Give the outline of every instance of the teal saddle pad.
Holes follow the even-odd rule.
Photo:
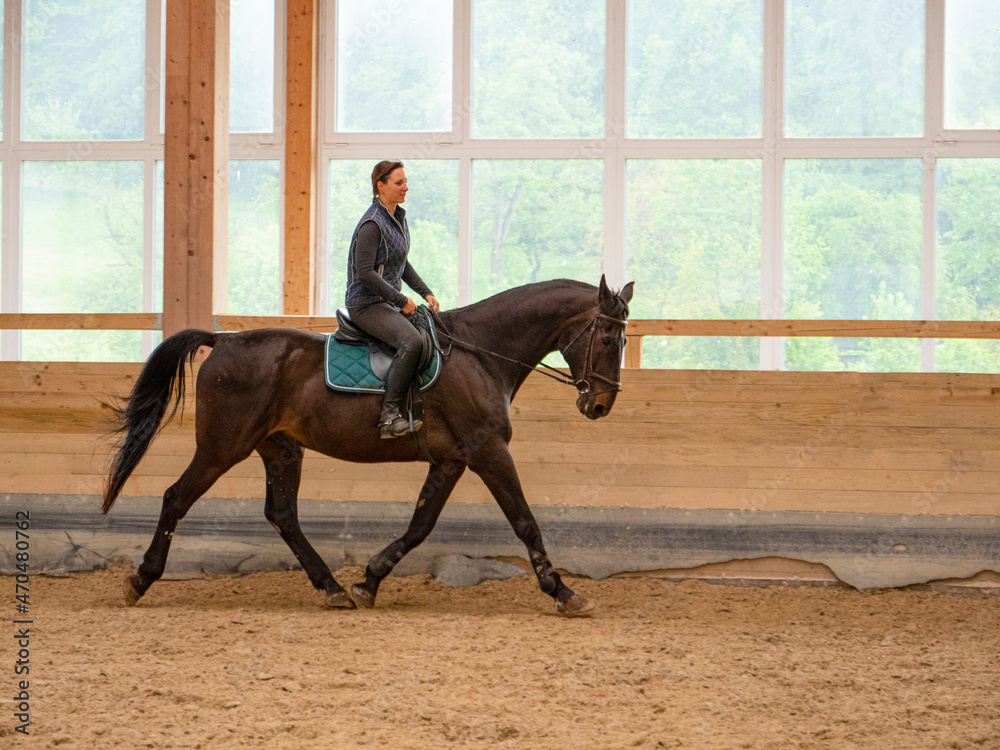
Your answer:
[[[324,368],[326,384],[332,389],[345,392],[382,394],[385,390],[384,381],[376,375],[371,366],[369,347],[343,344],[335,340],[333,334],[327,334],[325,346]],[[419,375],[420,391],[426,390],[435,384],[440,374],[442,365],[442,357],[435,334],[432,327],[431,332],[433,339],[433,356]]]

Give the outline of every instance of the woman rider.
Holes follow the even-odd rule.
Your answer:
[[[410,238],[403,204],[408,188],[402,161],[380,161],[372,171],[373,203],[361,218],[353,234],[349,252],[346,305],[352,321],[368,333],[394,347],[396,351],[386,377],[384,404],[379,426],[381,439],[399,437],[409,432],[409,421],[402,411],[402,405],[421,354],[421,342],[417,329],[403,316],[413,313],[418,305],[400,291],[403,281],[423,298],[434,311],[439,309],[438,301],[407,259],[410,247]],[[413,429],[423,426],[417,420]]]

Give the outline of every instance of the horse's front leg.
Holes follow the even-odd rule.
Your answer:
[[[567,587],[550,562],[544,548],[540,530],[525,499],[513,460],[505,443],[501,443],[488,452],[484,451],[478,461],[470,462],[470,468],[482,478],[518,537],[525,545],[541,590],[555,599],[558,613],[567,616],[579,616],[589,613],[594,607],[587,600]]]
[[[421,490],[412,519],[405,534],[370,559],[366,569],[366,581],[351,586],[350,595],[357,607],[372,608],[381,582],[407,553],[424,541],[434,527],[442,509],[465,469],[465,465],[459,462],[447,461],[431,465],[427,478]]]

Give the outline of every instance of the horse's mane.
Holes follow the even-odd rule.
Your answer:
[[[597,287],[587,283],[569,279],[557,279],[523,285],[504,290],[477,302],[442,313],[446,320],[451,320],[474,323],[485,318],[494,318],[501,310],[519,309],[528,301],[536,299],[546,300],[561,299],[567,302],[576,297],[591,297],[596,295]]]

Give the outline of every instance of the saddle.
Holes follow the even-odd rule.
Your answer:
[[[335,390],[359,393],[384,393],[386,376],[395,353],[394,348],[362,330],[350,318],[347,309],[337,309],[338,330],[327,337],[325,355],[325,373],[327,385]],[[434,321],[426,306],[420,306],[410,318],[420,334],[422,346],[420,360],[416,369],[415,384],[419,383],[419,389],[423,391],[435,384],[440,374],[442,358]]]

